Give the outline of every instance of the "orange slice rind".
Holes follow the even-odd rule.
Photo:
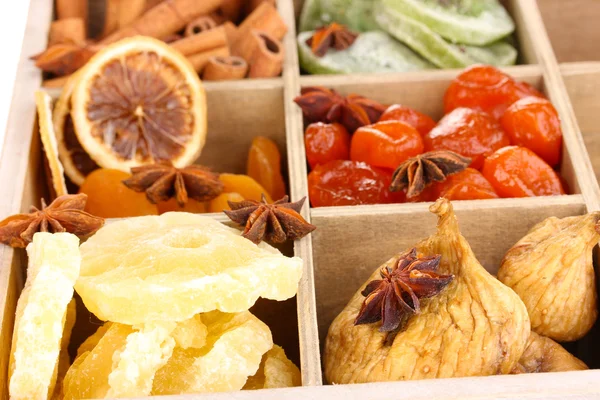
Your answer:
[[[68,194],[64,177],[64,169],[59,159],[58,145],[52,120],[52,99],[50,95],[44,91],[38,90],[35,94],[35,99],[38,115],[39,129],[40,135],[48,165],[50,173],[50,177],[55,196],[57,197]]]
[[[194,162],[199,156],[205,141],[207,127],[206,98],[202,84],[196,72],[184,56],[161,41],[147,37],[136,36],[119,41],[98,52],[78,75],[71,102],[71,114],[77,137],[83,148],[97,164],[104,168],[119,169],[128,173],[132,167],[155,162],[161,159],[169,160],[177,167],[183,167]]]

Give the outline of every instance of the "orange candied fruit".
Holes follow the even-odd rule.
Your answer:
[[[219,175],[219,178],[224,185],[223,193],[232,193],[234,192],[240,194],[245,200],[251,200],[260,201],[263,193],[270,204],[273,200],[268,191],[261,185],[257,181],[246,175],[240,174],[234,174],[224,173]]]
[[[560,120],[557,112],[553,106],[548,100],[536,97],[527,97],[516,102],[507,109],[501,120],[501,124],[504,130],[510,138],[512,144],[529,148],[531,150],[547,162],[551,166],[556,166],[560,162],[562,143],[562,132],[560,124]]]
[[[483,176],[491,183],[499,197],[525,197],[558,195],[565,194],[560,177],[547,163],[532,151],[524,147],[514,146],[508,146],[497,151],[486,159],[482,170]]]
[[[324,164],[330,161],[337,160],[349,160],[350,135],[344,126],[338,123],[329,124],[318,122],[309,125],[306,130],[304,140],[305,144],[307,161],[311,169],[314,169],[317,165]]]
[[[350,160],[358,162],[364,162],[376,167],[391,169],[395,169],[403,162],[412,157],[422,153],[424,149],[423,141],[420,134],[413,126],[401,121],[384,121],[359,128],[354,134],[351,141],[350,152]]]
[[[485,113],[467,108],[457,108],[443,118],[434,129],[424,137],[425,151],[440,150],[450,150],[472,159],[471,167],[477,169],[481,168],[484,158],[490,155],[495,151],[510,144],[509,138],[495,119]]]
[[[389,186],[391,182],[391,172],[371,166],[363,162],[359,162],[343,160],[335,160],[325,164],[317,166],[308,176],[309,193],[310,201],[313,207],[336,206],[401,202],[404,196],[389,192]]]
[[[206,213],[207,211],[205,202],[200,202],[193,199],[189,198],[183,207],[179,206],[175,198],[172,198],[166,201],[158,203],[157,206],[159,214],[162,214],[166,212],[178,212],[201,213]]]
[[[264,187],[273,198],[278,199],[283,197],[286,193],[285,185],[281,171],[281,155],[276,143],[267,137],[259,136],[253,139],[249,152],[247,166],[247,175],[252,178]]]
[[[421,135],[425,135],[436,126],[436,122],[429,116],[409,107],[398,104],[389,106],[379,119],[379,122],[386,121],[402,121],[414,127]]]
[[[457,108],[464,107],[486,112],[497,119],[501,118],[507,108],[519,99],[530,96],[543,97],[543,95],[530,85],[524,82],[516,82],[508,75],[493,66],[485,65],[475,65],[466,69],[452,81],[444,96],[444,110],[446,114]]]
[[[145,193],[138,193],[126,187],[122,182],[132,176],[124,171],[109,169],[97,169],[88,175],[79,190],[79,193],[84,193],[88,195],[85,211],[97,216],[105,218],[120,218],[158,214],[157,207],[147,199]]]
[[[208,211],[212,213],[221,212],[225,210],[231,210],[230,206],[229,206],[228,202],[239,202],[245,199],[238,193],[232,192],[230,193],[222,193],[214,199],[209,202]]]

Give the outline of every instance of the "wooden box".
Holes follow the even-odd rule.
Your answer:
[[[277,305],[261,303],[262,316],[273,329],[276,342],[283,342],[287,353],[298,362],[302,372],[303,387],[297,388],[183,396],[172,398],[233,399],[329,399],[335,397],[349,399],[521,399],[540,399],[595,398],[600,389],[600,345],[600,330],[596,327],[583,339],[566,347],[592,367],[589,371],[345,385],[323,385],[321,350],[330,323],[360,285],[380,263],[434,231],[435,219],[428,211],[429,203],[345,207],[305,208],[303,212],[319,229],[283,251],[300,256],[306,263],[296,300]],[[600,209],[600,192],[586,145],[599,172],[600,162],[594,147],[600,149],[600,140],[592,132],[600,132],[600,120],[595,116],[600,110],[600,63],[570,63],[559,65],[558,61],[591,61],[600,59],[600,54],[587,49],[572,53],[555,31],[563,29],[564,35],[580,32],[574,26],[572,33],[559,19],[558,0],[516,0],[506,0],[505,4],[515,19],[522,65],[506,68],[508,73],[535,86],[549,97],[562,117],[564,138],[563,160],[560,170],[570,189],[568,196],[454,202],[461,228],[480,261],[491,273],[495,273],[504,254],[531,226],[549,216],[563,217]],[[308,194],[301,110],[292,102],[302,86],[319,85],[335,88],[343,93],[355,92],[388,103],[402,103],[439,118],[442,113],[442,96],[451,79],[460,72],[453,70],[398,74],[371,74],[328,76],[301,76],[298,62],[294,25],[302,0],[278,0],[278,8],[290,29],[284,40],[286,58],[282,78],[206,83],[209,113],[209,137],[200,162],[223,172],[243,172],[247,150],[253,137],[260,134],[273,138],[284,152],[291,198],[296,201]],[[28,58],[44,49],[53,12],[51,0],[32,0],[0,165],[0,180],[3,184],[0,199],[0,218],[26,209],[47,194],[33,94],[41,85],[41,75]],[[23,251],[0,245],[0,398],[8,398],[7,371],[16,303],[24,280],[26,257]],[[576,3],[597,6],[596,0],[570,0]],[[598,32],[590,19],[588,27],[592,35]],[[550,25],[547,34],[544,21]]]

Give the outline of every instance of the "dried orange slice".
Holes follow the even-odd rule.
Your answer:
[[[77,137],[71,116],[71,99],[73,91],[79,78],[80,70],[72,75],[67,81],[64,86],[60,96],[55,105],[53,116],[53,124],[58,146],[59,157],[64,167],[65,173],[70,180],[76,185],[81,186],[86,176],[99,167],[90,157],[81,145]]]
[[[239,230],[227,226],[211,218],[185,212],[170,212],[157,216],[146,216],[121,220],[104,226],[81,246],[82,266],[76,289],[87,309],[101,319],[132,325],[156,321],[183,321],[197,314],[217,309],[226,312],[240,312],[249,309],[259,297],[283,301],[296,294],[303,267],[303,261],[297,257],[288,258],[266,243],[257,245],[241,236]]]
[[[191,64],[180,53],[161,41],[151,38],[138,36],[123,40],[106,47],[95,55],[78,75],[71,102],[71,112],[76,134],[82,146],[95,162],[102,167],[130,171],[131,167],[152,163],[162,159],[169,160],[177,167],[184,167],[197,159],[204,145],[207,127],[206,98],[202,84]]]
[[[35,99],[38,115],[39,130],[41,139],[48,164],[50,178],[52,183],[52,188],[56,197],[68,194],[64,177],[64,169],[59,159],[57,139],[55,135],[52,119],[52,100],[50,95],[44,91],[38,90],[35,94]]]

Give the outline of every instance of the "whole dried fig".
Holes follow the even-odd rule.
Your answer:
[[[597,299],[592,254],[593,247],[600,241],[599,229],[600,211],[586,215],[563,218],[550,217],[535,226],[506,253],[498,273],[498,279],[514,290],[525,303],[531,319],[531,327],[534,332],[558,341],[572,341],[583,337],[592,327],[597,317]]]
[[[588,369],[585,363],[566,351],[562,346],[551,339],[539,335],[534,332],[531,332],[525,351],[521,357],[518,364],[512,371],[513,374],[528,373],[551,372],[582,370]]]
[[[424,299],[420,304],[420,312],[408,318],[395,337],[388,332],[379,331],[385,326],[380,322],[355,325],[356,318],[363,311],[361,306],[367,298],[361,293],[369,294],[374,287],[373,280],[379,280],[380,275],[397,265],[399,257],[406,257],[407,252],[394,257],[376,270],[370,278],[359,290],[330,326],[325,346],[325,376],[330,383],[340,384],[379,381],[505,374],[510,373],[517,364],[525,348],[530,332],[530,323],[525,306],[515,293],[492,276],[480,265],[466,240],[460,233],[457,220],[450,202],[445,199],[440,199],[429,209],[438,216],[437,232],[416,246],[417,254],[434,259],[439,255],[439,266],[435,273],[453,275],[454,279],[436,296]]]

